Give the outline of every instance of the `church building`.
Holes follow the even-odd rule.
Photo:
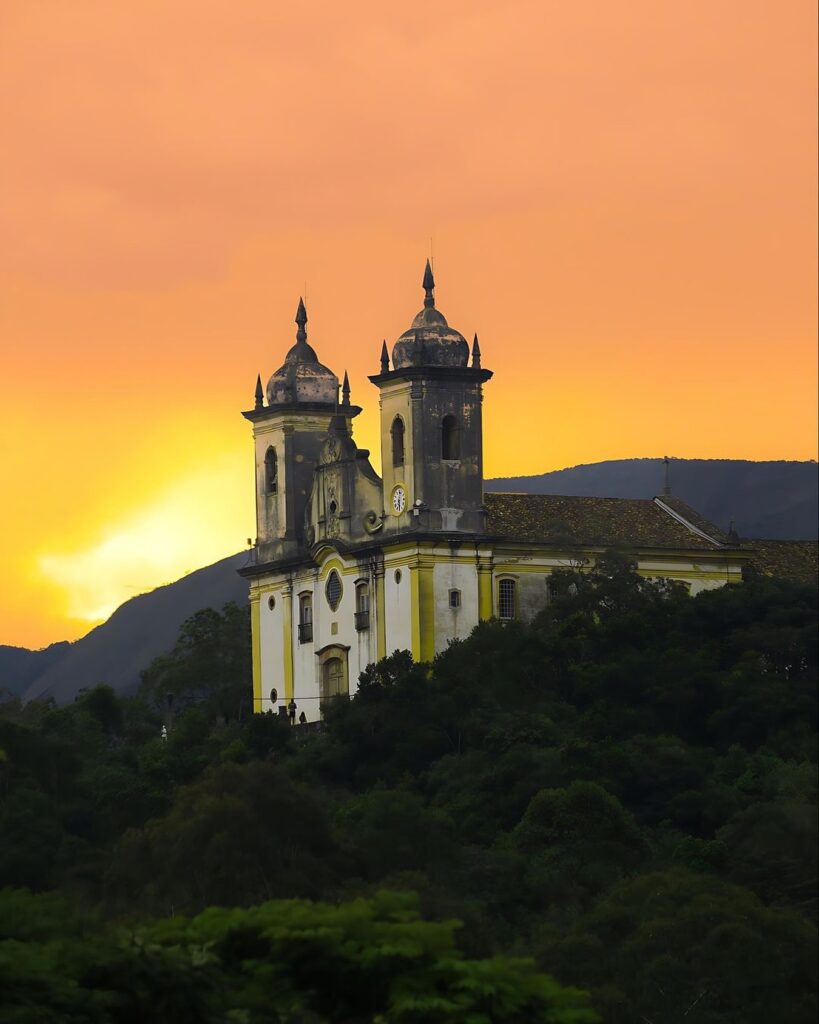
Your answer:
[[[436,307],[433,274],[428,262],[423,277],[424,305],[390,351],[383,344],[379,371],[368,378],[379,391],[382,476],[353,439],[353,420],[362,410],[352,403],[346,371],[340,388],[337,374],[322,364],[307,337],[307,315],[303,300],[298,305],[296,341],[264,389],[258,378],[253,409],[242,414],[253,424],[257,531],[252,563],[240,571],[250,582],[255,710],[283,712],[306,722],[321,719],[322,703],[335,696],[353,694],[363,668],[397,650],[409,650],[416,661],[430,661],[454,638],[466,638],[480,620],[530,618],[548,602],[550,573],[566,567],[589,567],[610,547],[628,550],[643,575],[682,581],[691,593],[740,581],[745,554],[735,541],[667,492],[653,499],[614,499],[483,492],[482,390],[493,374],[482,365],[477,335],[471,346]]]

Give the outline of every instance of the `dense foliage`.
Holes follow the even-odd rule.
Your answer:
[[[815,1018],[817,784],[816,775],[817,595],[810,589],[764,580],[688,598],[671,586],[644,581],[614,557],[589,574],[557,577],[557,599],[531,624],[487,622],[425,666],[399,651],[366,671],[355,699],[335,702],[322,733],[248,711],[246,616],[234,607],[193,617],[173,652],[150,667],[140,696],[124,700],[100,686],[65,708],[8,701],[0,719],[0,885],[14,886],[0,896],[0,1022],[55,1021],[587,1021],[592,1006],[607,1024],[645,1020],[657,1024],[801,1024]]]

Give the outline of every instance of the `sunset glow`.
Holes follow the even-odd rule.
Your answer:
[[[0,643],[35,646],[82,635],[126,599],[243,548],[255,531],[250,427],[238,413],[252,406],[256,373],[266,381],[293,342],[297,299],[306,292],[309,341],[338,376],[349,370],[359,445],[377,452],[378,395],[366,376],[377,371],[382,337],[391,345],[421,306],[424,259],[434,255],[438,307],[463,335],[479,334],[484,365],[496,373],[485,389],[485,475],[531,474],[604,459],[669,455],[693,458],[816,459],[816,11],[812,1],[630,0],[623,4],[469,0],[411,5],[144,0],[134,3],[9,0],[0,16],[0,234],[0,455],[4,500],[0,506]]]

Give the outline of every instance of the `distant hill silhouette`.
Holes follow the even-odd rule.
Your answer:
[[[248,553],[240,553],[189,574],[176,582],[131,599],[118,608],[108,620],[74,643],[66,645],[61,657],[32,679],[22,695],[26,701],[40,697],[52,697],[61,704],[71,701],[82,688],[106,683],[120,693],[132,692],[138,687],[141,672],[154,658],[170,649],[177,638],[181,624],[197,610],[208,607],[220,608],[230,601],[247,602],[247,582],[237,575],[237,569],[247,562]]]
[[[71,646],[68,642],[59,642],[41,650],[31,650],[24,648],[0,645],[0,696],[4,691],[15,695],[22,694],[37,677],[41,675],[52,665],[61,660]]]
[[[246,602],[248,585],[235,571],[247,561],[247,552],[226,558],[170,584],[125,602],[107,621],[73,644],[56,644],[42,651],[0,646],[0,687],[22,695],[27,700],[49,695],[59,703],[71,702],[80,689],[105,682],[122,694],[137,688],[141,671],[174,644],[183,621],[202,607],[220,608],[229,601]],[[733,517],[741,536],[777,539],[815,539],[817,535],[817,465],[803,462],[753,462],[729,460],[672,460],[670,473],[672,491],[717,525],[726,528]],[[663,492],[663,464],[661,459],[630,459],[586,465],[534,476],[487,480],[486,490],[607,497],[652,497]]]
[[[819,476],[816,463],[809,462],[671,459],[670,480],[672,493],[681,498],[720,528],[727,529],[732,518],[741,537],[798,540],[817,539],[819,512]],[[588,464],[534,476],[498,478],[486,482],[486,490],[602,497],[649,498],[662,494],[664,478],[663,459],[627,459]]]

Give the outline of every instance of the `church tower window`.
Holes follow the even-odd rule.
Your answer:
[[[276,494],[278,489],[277,468],[277,457],[275,448],[268,447],[265,457],[265,484],[266,492],[270,494]]]
[[[498,584],[498,617],[502,620],[511,620],[515,618],[517,601],[516,596],[516,581],[511,579],[501,579]]]
[[[391,426],[392,456],[393,466],[398,466],[403,465],[405,460],[404,445],[404,439],[405,429],[403,420],[398,416],[396,416]]]
[[[325,590],[326,597],[331,609],[335,612],[339,605],[343,591],[341,580],[335,569],[330,572],[326,583]]]
[[[299,596],[299,621],[298,630],[300,643],[305,643],[312,642],[313,638],[313,618],[312,595],[309,593],[304,593]]]
[[[443,417],[441,428],[442,433],[441,442],[441,459],[448,461],[457,461],[460,457],[460,431],[457,418],[451,414]]]

